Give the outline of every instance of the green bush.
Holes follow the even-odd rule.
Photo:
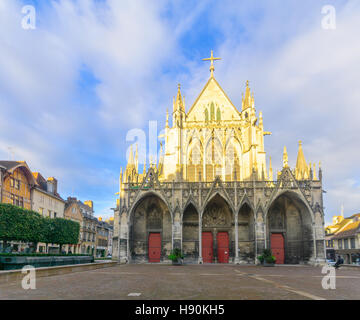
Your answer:
[[[265,259],[266,263],[275,263],[276,262],[276,258],[275,257],[271,255],[272,256],[267,256]]]
[[[4,241],[13,241],[36,242],[40,242],[42,239],[42,219],[41,215],[33,211],[28,210],[8,204],[0,204],[0,239]]]
[[[80,227],[79,223],[70,220],[59,218],[52,219],[43,217],[36,212],[28,210],[9,204],[0,204],[0,240],[5,242],[10,241],[18,241],[38,243],[38,242],[59,244],[60,248],[64,244],[77,244],[79,237]]]
[[[182,250],[178,248],[174,248],[176,249],[173,249],[168,257],[169,259],[173,261],[177,261],[179,259],[183,259],[184,257],[181,251]]]
[[[274,263],[276,262],[276,258],[272,255],[272,253],[271,249],[264,249],[263,254],[259,256],[258,255],[258,260],[259,260],[261,264],[265,262],[264,261],[267,263]]]
[[[23,253],[0,253],[0,257],[4,257],[3,256],[7,257],[16,256],[16,257],[21,256],[19,257],[25,256],[38,257],[55,256],[92,256],[88,254],[55,254],[37,253],[27,253],[29,254]]]

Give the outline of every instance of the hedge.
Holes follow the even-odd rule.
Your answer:
[[[43,217],[37,212],[28,210],[9,204],[4,204],[0,203],[0,240],[7,241],[18,241],[39,243],[38,242],[59,244],[60,246],[64,244],[77,244],[79,240],[80,224],[77,222],[61,218],[54,218],[54,219]]]
[[[75,256],[92,256],[89,254],[55,254],[37,253],[0,253],[0,257],[44,257],[49,256],[54,257]],[[101,258],[104,259],[106,258]]]

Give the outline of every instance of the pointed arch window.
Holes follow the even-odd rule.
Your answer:
[[[216,118],[217,121],[221,121],[221,114],[219,106],[217,109]]]
[[[213,102],[212,101],[210,108],[210,117],[211,121],[215,120],[215,107]]]
[[[208,122],[209,120],[209,113],[207,107],[205,110],[205,121]]]

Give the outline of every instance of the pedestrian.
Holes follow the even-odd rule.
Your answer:
[[[337,260],[334,266],[336,270],[337,269],[340,267],[340,265],[344,263],[344,261],[341,257],[340,255],[339,255]]]

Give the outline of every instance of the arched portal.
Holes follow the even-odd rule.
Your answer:
[[[195,207],[190,203],[186,208],[183,215],[182,230],[182,240],[183,254],[184,252],[186,262],[197,262],[199,255],[199,215]]]
[[[205,208],[202,218],[202,257],[204,263],[212,263],[216,262],[223,263],[227,263],[232,262],[234,255],[235,242],[234,221],[232,211],[229,205],[221,196],[217,194],[208,203]]]
[[[238,214],[238,237],[239,257],[241,261],[245,261],[247,262],[254,261],[254,248],[255,240],[254,219],[254,215],[253,211],[250,206],[245,202],[241,207]]]
[[[170,253],[172,246],[172,225],[171,216],[168,208],[164,201],[155,195],[150,195],[141,199],[133,211],[130,220],[129,249],[132,262],[159,262],[164,260]]]
[[[269,209],[267,217],[267,239],[268,247],[272,249],[273,253],[277,259],[276,263],[295,264],[308,262],[313,253],[313,235],[311,214],[306,206],[300,198],[295,193],[287,192],[275,199]]]

